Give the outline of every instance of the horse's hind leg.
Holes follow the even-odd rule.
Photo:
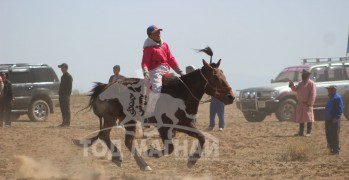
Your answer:
[[[74,144],[80,147],[90,147],[99,137],[99,132],[96,136],[86,139],[80,140],[74,139],[72,140]]]
[[[125,130],[126,128],[125,137],[125,144],[126,146],[133,156],[137,164],[140,168],[141,170],[146,171],[150,171],[152,170],[140,155],[136,149],[134,144],[134,140],[136,131],[136,121],[132,120],[124,124]]]
[[[110,134],[111,130],[115,123],[116,119],[112,117],[104,117],[104,121],[103,128],[100,132],[99,138],[104,141],[107,146],[111,152],[112,156],[112,162],[114,162],[117,166],[121,167],[122,160],[120,150],[111,142],[110,138]]]
[[[89,147],[98,139],[100,135],[100,131],[97,132],[99,133],[95,136],[87,139],[81,140],[73,139],[73,143],[78,146],[83,147]],[[99,117],[100,125],[100,130],[102,130],[103,126],[102,128],[102,123],[103,119],[100,115]]]

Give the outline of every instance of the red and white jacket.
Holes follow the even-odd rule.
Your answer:
[[[158,43],[153,40],[149,38],[147,38],[144,43],[143,50],[143,56],[141,65],[143,70],[143,74],[161,65],[169,66],[179,74],[181,73],[181,71],[175,58],[172,54],[169,47],[167,43],[162,41]]]

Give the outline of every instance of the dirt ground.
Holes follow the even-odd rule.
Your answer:
[[[20,120],[12,123],[10,128],[0,128],[0,179],[133,179],[168,179],[172,180],[193,179],[349,179],[349,125],[349,121],[343,118],[340,139],[341,151],[339,156],[330,155],[326,148],[326,144],[324,128],[324,122],[315,122],[312,137],[292,137],[298,129],[298,125],[290,122],[278,122],[274,115],[259,123],[250,123],[245,120],[234,104],[225,107],[225,131],[218,131],[218,127],[206,134],[207,143],[212,144],[204,149],[206,155],[191,169],[187,168],[186,163],[187,156],[191,151],[191,145],[195,143],[193,139],[183,134],[178,133],[176,139],[179,145],[173,154],[158,159],[149,157],[143,157],[153,170],[149,171],[141,171],[123,143],[123,129],[119,128],[112,129],[112,139],[120,147],[123,158],[122,167],[118,167],[110,161],[110,154],[100,142],[89,148],[78,147],[72,143],[72,139],[81,139],[99,129],[99,121],[92,111],[75,113],[86,106],[88,100],[87,96],[74,96],[71,101],[72,111],[72,118],[71,127],[67,128],[56,127],[61,123],[60,109],[56,108],[55,113],[50,115],[49,119],[45,122],[30,122],[27,116],[21,116]],[[200,105],[197,124],[198,129],[204,131],[209,122],[209,103]],[[148,139],[144,139],[139,131],[137,135],[137,140],[139,147],[142,142],[159,142],[158,136]]]

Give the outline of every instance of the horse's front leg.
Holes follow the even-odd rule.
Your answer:
[[[164,149],[160,150],[156,149],[153,147],[149,149],[145,152],[147,156],[152,157],[158,158],[171,154],[174,150],[174,146],[172,140],[172,139],[174,136],[174,132],[173,128],[165,127],[160,127],[158,130],[161,138],[164,145]]]
[[[138,152],[135,147],[134,142],[135,135],[136,129],[136,122],[132,120],[124,124],[125,130],[126,128],[125,137],[125,144],[128,149],[131,153],[140,169],[144,171],[150,171],[152,170],[144,160]]]
[[[192,168],[201,157],[203,148],[205,143],[205,137],[199,130],[195,128],[195,125],[191,122],[187,124],[183,124],[182,126],[186,127],[184,128],[178,128],[177,130],[186,134],[197,139],[199,143],[194,153],[190,155],[189,156],[187,164],[188,168]]]

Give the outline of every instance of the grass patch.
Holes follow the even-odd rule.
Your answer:
[[[314,159],[325,154],[323,147],[320,147],[312,142],[311,141],[310,139],[301,138],[297,138],[297,139],[289,141],[288,145],[287,143],[285,147],[285,148],[282,152],[280,157],[280,161],[284,161],[288,162],[293,161],[309,161]]]

